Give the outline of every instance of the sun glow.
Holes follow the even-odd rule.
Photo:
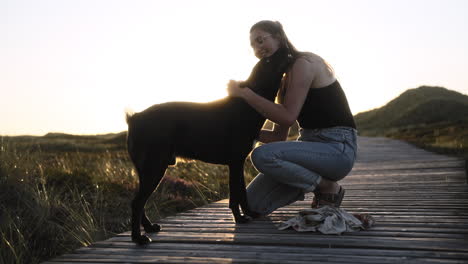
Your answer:
[[[103,1],[20,0],[0,2],[0,86],[2,98],[0,105],[0,135],[34,134],[41,135],[50,132],[62,132],[78,134],[95,134],[121,131],[126,129],[124,110],[140,111],[154,104],[170,101],[209,102],[226,96],[226,84],[230,79],[244,80],[257,60],[250,48],[248,31],[253,23],[263,19],[277,20],[282,23],[289,37],[299,50],[306,50],[319,54],[333,66],[349,100],[353,113],[380,106],[407,89],[423,85],[439,85],[468,94],[468,76],[462,72],[468,67],[468,38],[464,32],[468,31],[465,13],[468,3],[449,0],[413,1],[376,1],[366,0],[294,1],[294,5],[285,5],[283,1],[243,1],[228,2],[210,0],[192,1],[143,1],[131,2],[121,0]],[[428,53],[432,61],[427,63]]]

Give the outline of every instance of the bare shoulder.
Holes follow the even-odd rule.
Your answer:
[[[301,72],[313,70],[314,67],[316,67],[314,62],[309,60],[306,58],[302,57],[298,57],[294,62],[292,69],[293,72]]]
[[[309,52],[301,52],[295,61],[293,66],[295,67],[302,68],[307,68],[310,70],[316,70],[322,68],[325,62],[319,55]]]
[[[311,63],[315,63],[317,64],[324,63],[325,61],[321,56],[311,52],[301,52],[298,57],[299,60],[299,58],[305,60],[306,60]]]
[[[309,75],[313,76],[312,81],[312,86],[313,88],[317,87],[321,87],[325,86],[334,81],[335,78],[333,70],[329,64],[320,56],[316,54],[309,52],[301,52],[297,58],[293,66],[293,72],[298,73],[303,73],[308,72]]]

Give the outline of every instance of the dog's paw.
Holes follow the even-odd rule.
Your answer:
[[[248,211],[244,214],[252,218],[253,219],[258,218],[262,216],[262,214],[252,211]]]
[[[235,221],[236,223],[241,224],[247,223],[252,220],[252,218],[248,216],[242,215],[237,217],[236,216]]]
[[[161,226],[158,224],[152,224],[149,226],[145,226],[144,228],[145,232],[149,233],[153,233],[158,232],[161,230]]]
[[[132,237],[132,241],[138,244],[139,245],[146,245],[152,242],[152,241],[148,236],[144,235],[141,235],[137,237]]]

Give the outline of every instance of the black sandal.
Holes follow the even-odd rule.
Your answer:
[[[313,201],[311,205],[312,208],[319,208],[319,207],[327,205],[333,207],[339,208],[341,204],[344,197],[345,191],[345,189],[340,186],[340,188],[339,192],[335,194],[331,193],[326,193],[314,192],[314,196]]]

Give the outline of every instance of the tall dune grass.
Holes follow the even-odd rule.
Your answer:
[[[123,148],[93,149],[91,144],[85,151],[65,149],[58,145],[57,149],[51,148],[42,148],[33,140],[17,141],[2,137],[0,143],[0,263],[37,263],[72,250],[130,229],[130,201],[138,185],[137,176]],[[151,219],[155,220],[214,201],[228,197],[228,167],[208,164],[195,161],[179,164],[168,169],[162,182],[147,204],[147,211]],[[254,169],[246,161],[246,182],[252,178]]]
[[[383,134],[376,134],[406,141],[424,149],[441,154],[459,157],[468,160],[468,121],[460,121],[456,122],[444,122],[429,124],[408,126],[389,129]]]

